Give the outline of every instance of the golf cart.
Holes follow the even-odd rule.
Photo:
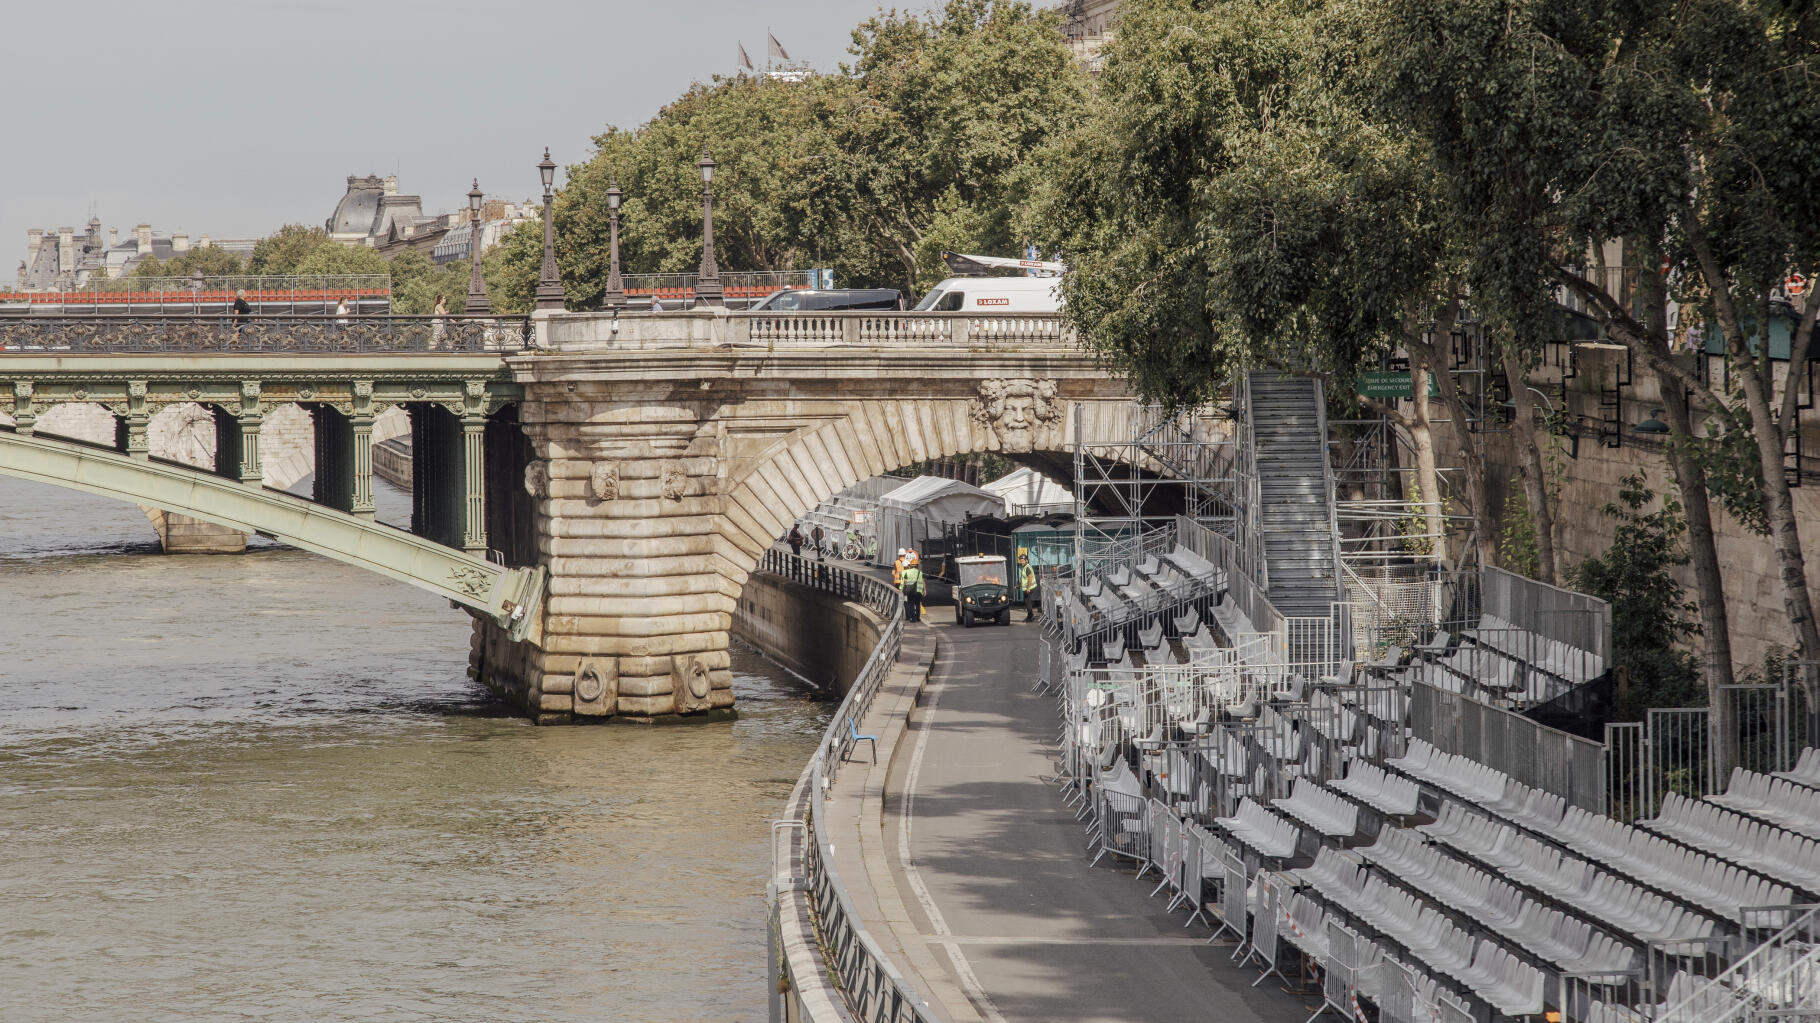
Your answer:
[[[1009,623],[1010,599],[1006,558],[1002,556],[979,556],[953,557],[956,622],[970,628],[976,618],[994,619],[1001,625]]]

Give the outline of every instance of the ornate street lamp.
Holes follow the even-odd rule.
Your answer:
[[[468,293],[463,311],[470,315],[490,315],[491,311],[485,286],[481,263],[481,205],[484,194],[479,188],[476,178],[468,194],[470,213],[470,240],[469,255],[471,267]]]
[[[564,306],[565,296],[556,260],[553,238],[552,213],[553,197],[552,188],[556,167],[546,146],[543,159],[538,165],[543,187],[543,255],[538,287],[535,296],[535,308],[561,310]]]
[[[716,165],[705,148],[697,164],[703,184],[703,249],[695,292],[698,301],[714,305],[723,304],[724,295],[719,276],[719,269],[715,256],[712,223],[712,201],[711,182]]]
[[[623,195],[614,178],[606,194],[610,215],[610,265],[603,302],[604,307],[616,309],[625,305],[625,296],[620,270],[619,235],[619,211]]]

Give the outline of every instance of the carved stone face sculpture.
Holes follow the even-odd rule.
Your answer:
[[[595,499],[601,502],[610,502],[618,499],[620,486],[619,470],[616,464],[608,462],[601,462],[594,465],[590,474],[590,486]]]
[[[1054,380],[1014,379],[988,379],[979,383],[979,396],[971,402],[971,412],[975,421],[992,429],[1002,451],[1010,453],[1029,453],[1040,448],[1051,449],[1059,445],[1061,410]]]
[[[546,498],[549,494],[549,476],[547,464],[541,462],[534,462],[526,468],[524,476],[524,486],[528,493],[535,498]]]
[[[664,462],[661,472],[661,486],[663,498],[674,501],[680,501],[684,496],[687,484],[687,474],[683,466],[677,462]]]

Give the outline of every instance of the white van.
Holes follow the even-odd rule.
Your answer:
[[[1060,277],[1027,277],[959,277],[945,279],[928,292],[915,307],[916,311],[995,313],[1058,313],[1061,308]]]

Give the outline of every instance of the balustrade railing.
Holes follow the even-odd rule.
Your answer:
[[[1074,346],[1076,337],[1059,314],[1009,314],[987,316],[963,313],[838,312],[738,312],[730,318],[733,344],[793,345],[894,345],[986,347],[1009,344],[1025,345],[1036,343]]]
[[[762,559],[759,569],[831,595],[863,604],[885,620],[884,632],[835,712],[804,774],[807,794],[800,783],[789,812],[799,817],[806,834],[801,852],[818,940],[828,969],[855,1018],[878,1023],[935,1023],[939,1019],[896,969],[860,920],[854,902],[834,866],[832,847],[822,823],[827,819],[826,793],[853,744],[853,724],[862,720],[899,656],[905,619],[901,594],[882,580],[773,548]]]
[[[532,333],[528,318],[504,317],[350,315],[278,316],[254,314],[237,318],[224,314],[0,317],[0,353],[113,354],[190,354],[327,353],[331,354],[512,352],[531,347]]]

